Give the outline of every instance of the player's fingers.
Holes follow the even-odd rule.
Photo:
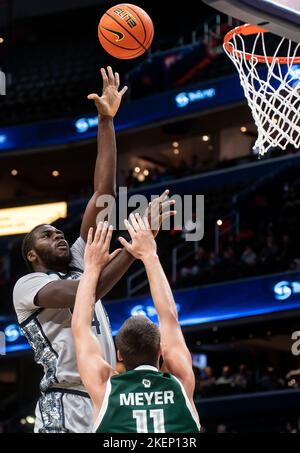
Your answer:
[[[120,77],[118,72],[116,72],[115,75],[115,85],[117,89],[119,88],[120,84]]]
[[[168,197],[170,192],[171,191],[167,189],[167,190],[164,191],[159,198],[160,203],[165,202]]]
[[[170,200],[166,201],[160,204],[160,211],[161,213],[168,209],[169,209],[176,204],[176,201],[174,200]]]
[[[103,68],[101,68],[101,73],[103,81],[103,89],[105,89],[107,87],[109,82],[107,74],[105,69]]]
[[[98,243],[101,236],[101,234],[103,226],[103,222],[99,222],[98,226],[97,227],[94,239],[94,243],[96,244]]]
[[[107,68],[108,76],[109,84],[111,85],[115,85],[115,79],[112,68],[109,65]]]
[[[109,255],[109,262],[113,261],[113,260],[124,250],[120,248],[116,250]]]
[[[131,247],[131,244],[126,241],[123,237],[119,237],[118,239],[122,246],[130,253],[132,245]]]
[[[137,233],[140,229],[140,228],[136,218],[134,214],[132,213],[129,218],[130,218],[131,224],[132,222],[133,227]]]
[[[136,213],[135,216],[137,222],[138,222],[140,229],[145,231],[146,229],[146,227],[144,223],[142,218],[141,217],[139,213]]]
[[[169,190],[164,191],[159,197],[157,197],[153,200],[151,201],[153,202],[148,205],[150,206],[151,204],[151,209],[156,209],[158,205],[160,208],[161,206],[161,204],[165,202],[168,197],[169,193]]]
[[[163,213],[161,217],[162,221],[163,222],[169,218],[173,217],[177,215],[177,211],[169,211],[164,213]]]
[[[124,94],[128,91],[128,87],[126,86],[124,86],[124,87],[120,92],[119,94],[122,96],[124,96]]]
[[[90,227],[92,228],[89,228],[87,240],[87,246],[90,246],[92,244],[93,240],[93,234],[94,228]]]
[[[148,230],[152,229],[150,227],[149,221],[147,216],[146,215],[143,217],[143,221],[145,225],[147,230]]]
[[[89,95],[88,94],[87,99],[91,100],[96,101],[100,99],[98,95],[94,93],[93,93]]]
[[[129,223],[127,219],[125,220],[124,221],[125,227],[126,227],[132,239],[136,236],[136,233],[134,229],[130,223]]]
[[[99,240],[99,241],[101,245],[105,243],[108,231],[108,229],[109,225],[107,221],[105,221],[103,225],[103,226]]]
[[[105,241],[105,247],[108,251],[109,250],[112,237],[113,231],[113,227],[111,224],[108,229]]]

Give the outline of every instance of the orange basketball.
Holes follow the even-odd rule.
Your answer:
[[[104,14],[99,23],[98,30],[98,36],[101,44],[106,51],[113,56],[119,59],[132,59],[140,56],[150,48],[154,35],[154,29],[152,21],[148,14],[142,8],[129,4],[121,4],[111,8]]]

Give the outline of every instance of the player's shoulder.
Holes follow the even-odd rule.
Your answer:
[[[30,282],[35,282],[35,281],[43,279],[44,280],[49,280],[50,278],[48,274],[46,273],[38,272],[34,272],[25,275],[18,279],[14,286],[14,292],[25,285],[26,285]]]
[[[13,291],[13,300],[15,305],[20,299],[23,299],[26,293],[33,291],[37,288],[41,289],[45,285],[53,280],[48,274],[40,272],[30,273],[25,275],[18,279],[14,286]]]
[[[72,260],[70,264],[70,267],[78,269],[82,271],[83,273],[84,265],[84,256],[86,244],[86,242],[79,236],[76,241],[75,241],[71,247],[72,256]]]
[[[50,276],[45,273],[39,272],[35,272],[22,276],[16,283],[13,290],[13,303],[18,319],[20,323],[24,322],[32,313],[35,313],[38,308],[35,304],[35,298],[38,292],[45,286],[53,280]]]
[[[78,250],[79,252],[84,251],[85,247],[86,247],[86,243],[82,237],[80,236],[79,236],[72,245],[71,248],[72,251],[76,251]]]

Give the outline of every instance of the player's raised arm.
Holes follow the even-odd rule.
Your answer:
[[[102,273],[99,281],[98,290],[99,297],[104,297],[118,282],[124,275],[135,260],[135,257],[124,248],[122,252],[116,255],[106,267]],[[153,202],[149,205],[145,213],[153,227],[152,232],[154,239],[158,234],[163,222],[174,215],[174,211],[171,208],[175,201],[168,199],[169,194],[169,190],[165,190],[159,197],[155,198]]]
[[[90,227],[96,227],[96,219],[102,208],[97,207],[97,200],[102,195],[109,195],[116,198],[116,179],[117,157],[117,152],[115,132],[113,120],[119,109],[123,95],[128,91],[126,86],[119,92],[120,82],[120,78],[118,73],[113,73],[112,67],[108,67],[106,72],[102,67],[101,71],[103,82],[103,89],[101,97],[94,93],[88,96],[89,99],[94,101],[98,112],[98,151],[94,175],[94,193],[87,206],[83,219],[81,227],[81,237],[86,241],[88,233]]]
[[[109,261],[109,250],[113,229],[113,227],[109,227],[106,221],[103,225],[102,221],[98,226],[93,240],[93,229],[91,228],[88,235],[84,258],[85,262],[85,270],[81,278],[78,288],[72,320],[72,329],[75,342],[77,362],[81,378],[84,385],[92,399],[97,411],[101,406],[106,383],[110,376],[114,374],[114,371],[109,364],[105,361],[101,347],[94,334],[91,327],[96,299],[96,290],[99,276],[106,265]]]
[[[125,221],[132,240],[132,245],[120,237],[120,241],[135,258],[142,260],[145,266],[150,286],[152,297],[157,311],[160,324],[162,354],[168,371],[179,379],[182,383],[191,401],[192,401],[195,385],[195,380],[192,365],[191,356],[184,339],[178,319],[177,309],[171,289],[157,254],[156,244],[153,237],[147,217],[141,218],[138,214],[130,217],[132,225]]]
[[[73,307],[75,302],[75,298],[79,283],[77,280],[60,280],[58,281],[50,282],[41,289],[36,295],[35,302],[37,306],[47,308],[58,308]],[[110,255],[110,260],[101,274],[98,281],[96,292],[97,299],[102,298],[108,294],[113,287],[117,284],[127,271],[132,263],[136,260],[134,256],[132,256],[125,248],[121,251],[117,250]],[[152,225],[156,225],[152,232],[153,236],[156,237],[163,221],[174,215],[174,211],[170,210],[173,202],[167,199],[170,191],[166,190],[157,198],[150,205],[146,212]]]

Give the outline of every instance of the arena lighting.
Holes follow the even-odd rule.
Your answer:
[[[143,174],[139,174],[137,179],[138,179],[139,182],[144,182],[145,180],[145,176]]]
[[[217,224],[220,228],[223,224],[223,221],[222,220],[219,220],[218,219]]]
[[[28,233],[30,231],[37,225],[44,223],[49,224],[61,218],[67,218],[67,202],[57,202],[59,203],[54,203],[11,208],[0,210],[0,236],[8,236]]]
[[[15,169],[14,168],[11,172],[12,177],[13,176],[17,176],[18,175],[18,171]]]
[[[247,128],[244,126],[240,128],[240,130],[242,133],[246,133],[247,132]]]
[[[4,43],[4,38],[0,37],[0,44]]]
[[[210,137],[208,135],[204,135],[202,138],[202,139],[204,142],[208,142],[210,139]]]
[[[35,418],[31,416],[27,416],[26,419],[26,423],[29,424],[34,424],[35,422]]]
[[[135,167],[135,171],[134,169],[135,173],[140,173],[141,170],[140,167]]]

